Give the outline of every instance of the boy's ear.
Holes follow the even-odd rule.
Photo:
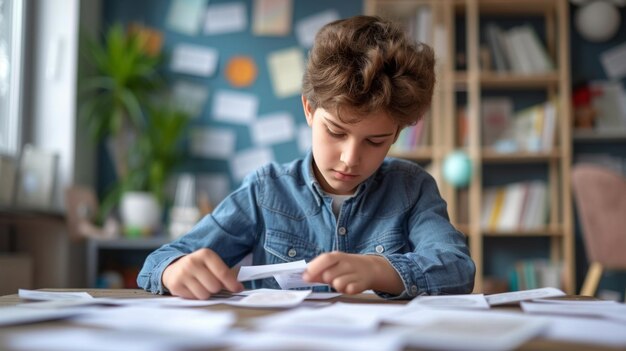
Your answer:
[[[313,118],[313,112],[314,112],[311,105],[308,101],[304,95],[302,95],[302,103],[304,112],[307,122],[308,126],[312,126]]]

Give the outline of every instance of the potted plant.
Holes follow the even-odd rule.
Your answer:
[[[112,157],[117,175],[117,180],[106,193],[101,204],[100,218],[104,217],[125,198],[121,210],[122,220],[128,234],[151,231],[160,223],[164,189],[167,178],[180,158],[179,141],[184,132],[188,119],[186,114],[174,108],[174,104],[163,103],[163,80],[158,71],[162,58],[158,51],[150,50],[148,38],[139,31],[126,32],[121,25],[115,25],[108,30],[102,43],[85,37],[86,59],[93,73],[84,75],[82,83],[81,113],[95,142],[105,142]],[[141,215],[143,219],[136,220],[136,215]]]

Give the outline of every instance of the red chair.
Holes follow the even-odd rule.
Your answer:
[[[604,270],[626,270],[626,178],[622,175],[599,165],[581,163],[574,166],[572,170],[572,184],[575,202],[578,210],[580,223],[582,227],[584,243],[590,266],[585,278],[580,295],[594,296]]]

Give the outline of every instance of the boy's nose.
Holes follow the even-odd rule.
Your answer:
[[[342,162],[348,167],[350,168],[354,167],[358,165],[360,161],[360,151],[357,144],[354,142],[347,142],[343,148],[340,160]]]

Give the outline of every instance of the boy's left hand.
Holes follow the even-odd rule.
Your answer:
[[[316,282],[328,284],[337,291],[344,294],[357,294],[369,289],[377,290],[392,293],[401,293],[404,289],[402,282],[397,273],[385,258],[374,255],[366,255],[352,254],[336,251],[323,254],[317,257],[308,264],[307,269],[303,275],[303,279],[308,282]]]

